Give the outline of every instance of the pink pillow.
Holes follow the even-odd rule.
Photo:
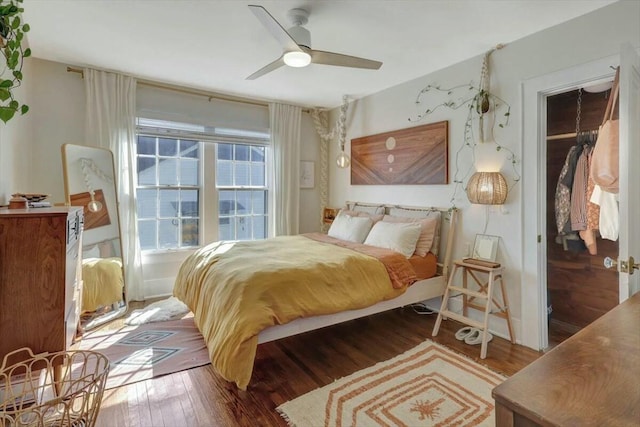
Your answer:
[[[438,222],[438,218],[415,218],[403,217],[388,215],[384,215],[382,222],[401,223],[419,223],[421,226],[421,231],[416,245],[415,254],[423,257],[427,255],[427,253],[431,251]]]

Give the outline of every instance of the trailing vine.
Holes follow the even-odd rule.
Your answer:
[[[439,104],[425,109],[414,118],[409,118],[408,121],[415,122],[420,121],[440,108],[448,108],[455,111],[466,106],[467,112],[464,129],[464,142],[456,152],[455,157],[455,171],[453,177],[454,189],[450,202],[455,208],[455,199],[464,182],[471,174],[475,160],[475,147],[480,143],[485,142],[485,121],[489,120],[488,126],[491,141],[496,144],[496,151],[503,151],[507,153],[507,158],[511,163],[514,174],[514,183],[511,188],[521,179],[516,166],[519,162],[512,150],[498,142],[493,132],[496,125],[500,128],[508,127],[511,111],[511,107],[507,102],[490,91],[489,58],[492,52],[497,49],[501,49],[505,45],[499,45],[488,51],[484,56],[479,86],[475,86],[473,82],[448,88],[443,88],[438,85],[428,85],[419,91],[414,104],[419,106],[423,104],[423,98],[428,93],[433,91],[446,94],[448,98]],[[466,149],[471,149],[471,166],[465,171],[463,177],[459,162],[461,153]],[[453,98],[462,90],[467,90],[464,94],[455,99]],[[477,135],[474,131],[474,119],[478,122]],[[496,117],[500,117],[498,124]]]
[[[30,29],[29,25],[23,22],[21,15],[24,9],[18,5],[24,0],[0,0],[0,50],[4,58],[4,68],[0,73],[0,120],[6,123],[19,111],[24,115],[28,112],[29,107],[15,99],[13,91],[21,85],[23,77],[23,60],[31,55],[31,48],[24,49],[22,45],[25,35]]]

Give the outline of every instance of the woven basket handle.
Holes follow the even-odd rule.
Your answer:
[[[10,352],[5,355],[0,366],[0,372],[4,371],[7,367],[7,363],[10,357],[17,354],[24,353],[28,354],[29,358],[33,359],[37,355],[34,355],[33,351],[28,347],[23,347]],[[38,357],[45,357],[50,353],[46,352],[38,354]]]
[[[619,89],[619,77],[620,67],[617,67],[613,85],[612,89],[606,109],[604,115],[602,124],[607,123],[605,122],[612,119],[615,108],[615,105],[618,97]]]

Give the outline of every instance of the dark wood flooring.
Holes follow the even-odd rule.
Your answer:
[[[247,391],[240,391],[232,384],[220,378],[209,365],[105,391],[97,426],[286,426],[285,422],[274,409],[281,404],[359,370],[389,359],[414,347],[426,339],[431,339],[467,356],[496,371],[511,376],[543,354],[496,337],[489,343],[487,359],[479,360],[480,347],[468,345],[455,339],[454,334],[463,325],[451,320],[444,321],[437,337],[430,337],[436,315],[418,315],[409,307],[402,308],[268,343],[259,345],[252,380]],[[119,320],[102,328],[118,327]],[[130,309],[139,307],[141,303],[131,305]]]

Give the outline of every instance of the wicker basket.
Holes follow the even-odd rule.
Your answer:
[[[30,349],[22,348],[6,355],[0,367],[0,427],[12,426],[67,426],[82,427],[95,425],[109,370],[109,360],[101,353],[90,351],[70,351],[54,353],[45,353],[34,355]],[[8,365],[12,358],[17,359],[20,352],[29,357],[21,357],[19,362]]]

